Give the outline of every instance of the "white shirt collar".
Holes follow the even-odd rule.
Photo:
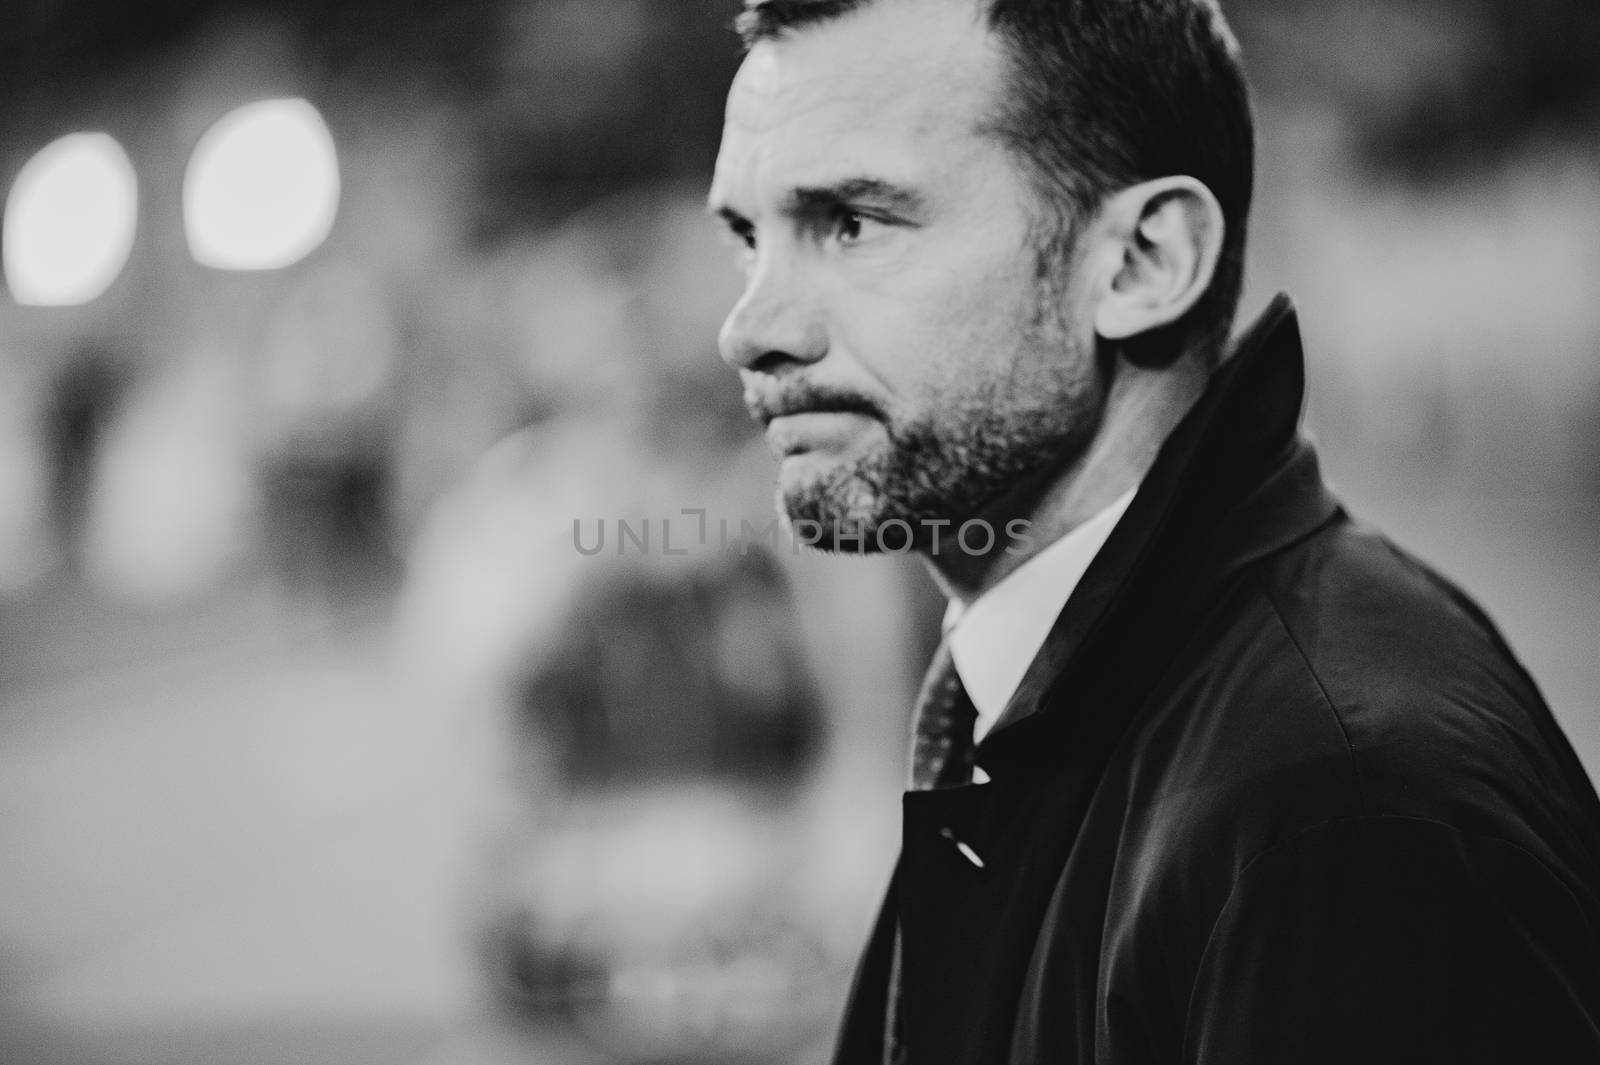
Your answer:
[[[1000,717],[1080,579],[1135,496],[1136,486],[1084,523],[1044,548],[968,606],[951,599],[944,618],[944,629],[957,671],[978,713],[974,734],[980,741]]]

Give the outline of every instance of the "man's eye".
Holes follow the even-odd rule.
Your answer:
[[[833,227],[833,235],[841,244],[852,244],[861,240],[865,231],[873,224],[873,220],[856,211],[842,209],[835,217]]]

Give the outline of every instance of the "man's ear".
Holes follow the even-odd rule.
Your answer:
[[[1186,314],[1210,286],[1220,256],[1225,224],[1219,201],[1206,185],[1189,176],[1170,176],[1135,185],[1110,196],[1100,211],[1107,234],[1121,250],[1121,263],[1098,298],[1094,322],[1097,335],[1107,340],[1125,340],[1171,324]]]

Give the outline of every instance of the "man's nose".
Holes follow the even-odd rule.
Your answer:
[[[776,256],[759,257],[750,274],[743,295],[727,317],[719,333],[719,349],[724,360],[734,368],[763,370],[784,362],[816,362],[827,352],[827,339],[815,301],[790,266],[778,261]]]

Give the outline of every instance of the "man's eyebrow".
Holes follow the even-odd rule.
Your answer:
[[[919,193],[877,178],[852,177],[824,186],[799,187],[790,192],[790,210],[796,213],[809,213],[867,202],[895,211],[910,214],[918,213],[924,205],[924,199]]]
[[[913,216],[922,211],[926,201],[921,194],[881,179],[865,177],[853,177],[822,186],[804,186],[790,190],[783,212],[793,217],[813,216],[848,207],[865,205],[878,206],[897,213]],[[729,205],[712,200],[706,205],[707,214],[721,220],[737,233],[752,225],[746,216]]]

